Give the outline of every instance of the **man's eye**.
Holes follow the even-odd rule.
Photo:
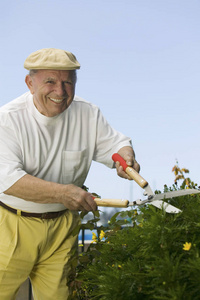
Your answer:
[[[70,85],[72,85],[72,82],[66,81],[65,84]]]
[[[48,80],[47,83],[53,84],[54,82],[55,81]]]

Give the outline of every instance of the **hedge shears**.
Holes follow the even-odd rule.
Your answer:
[[[195,194],[200,193],[200,190],[194,189],[188,189],[165,192],[165,193],[154,194],[148,182],[138,173],[131,167],[127,165],[124,159],[117,153],[115,153],[112,157],[113,161],[116,162],[118,161],[125,171],[139,186],[144,189],[144,191],[143,195],[148,197],[144,200],[139,199],[130,203],[129,200],[121,199],[108,199],[94,198],[94,199],[98,206],[115,207],[123,208],[131,206],[139,205],[150,204],[160,209],[164,209],[167,213],[179,213],[182,211],[181,210],[170,204],[164,201],[163,200],[181,196]]]

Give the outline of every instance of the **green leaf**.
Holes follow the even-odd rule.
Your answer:
[[[100,216],[100,211],[98,209],[97,211],[93,211],[93,215],[97,218],[101,217]]]
[[[121,212],[119,212],[115,213],[112,217],[111,216],[110,223],[114,223],[115,222],[117,217],[120,213]]]

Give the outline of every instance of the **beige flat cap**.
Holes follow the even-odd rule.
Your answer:
[[[27,58],[24,63],[24,68],[28,70],[35,69],[42,69],[61,70],[70,70],[79,69],[80,65],[75,56],[70,52],[68,52],[64,50],[52,48],[46,48],[39,50],[30,54]]]

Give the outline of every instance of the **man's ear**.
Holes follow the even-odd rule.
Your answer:
[[[33,79],[30,75],[26,75],[25,79],[25,83],[26,83],[32,95],[33,93],[34,95],[33,83]]]

